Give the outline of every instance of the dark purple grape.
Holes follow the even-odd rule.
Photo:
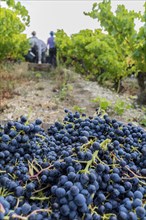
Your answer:
[[[64,205],[62,205],[60,209],[60,213],[64,216],[65,216],[69,215],[70,211],[70,209],[68,205],[66,204]]]
[[[66,193],[65,189],[60,187],[61,188],[57,188],[55,192],[56,196],[59,198],[64,197]]]
[[[74,199],[76,205],[79,206],[83,206],[86,201],[85,197],[81,194],[77,194]]]
[[[24,215],[28,215],[29,214],[31,210],[31,206],[27,203],[24,203],[21,208],[23,216]]]
[[[146,210],[142,207],[138,206],[137,208],[136,206],[136,213],[139,218],[142,218],[146,216]]]

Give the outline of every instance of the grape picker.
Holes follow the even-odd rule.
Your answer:
[[[52,30],[50,33],[50,36],[47,41],[47,45],[49,48],[49,63],[55,67],[56,67],[56,51],[57,53],[56,48],[54,36],[54,32]]]
[[[29,41],[31,48],[29,52],[29,55],[31,55],[31,56],[27,56],[27,61],[34,62],[39,64],[47,62],[46,61],[46,57],[47,45],[41,40],[36,37],[36,33],[34,30],[32,33],[32,37],[29,38]]]

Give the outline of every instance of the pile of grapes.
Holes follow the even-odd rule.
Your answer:
[[[127,125],[110,118],[105,114],[102,118],[99,114],[93,117],[88,117],[84,114],[75,113],[65,110],[66,114],[62,122],[56,122],[49,128],[47,132],[42,129],[42,120],[36,119],[34,123],[29,123],[26,117],[22,116],[19,121],[10,121],[4,126],[0,125],[0,220],[80,220],[146,220],[146,133],[141,127],[133,125],[129,122]]]

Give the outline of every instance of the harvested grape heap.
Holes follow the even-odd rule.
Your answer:
[[[122,123],[110,118],[105,114],[102,118],[99,114],[94,117],[88,117],[84,114],[81,115],[77,112],[73,113],[65,109],[66,114],[64,118],[63,122],[56,122],[50,127],[47,132],[42,129],[41,125],[42,121],[38,119],[33,123],[29,123],[26,117],[22,116],[19,121],[10,121],[5,126],[1,126],[0,135],[0,220],[4,219],[25,220],[118,220],[146,220],[146,133],[141,127],[135,126],[130,123],[126,125]]]

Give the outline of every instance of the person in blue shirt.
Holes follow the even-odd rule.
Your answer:
[[[57,52],[56,47],[54,35],[54,33],[52,30],[50,33],[50,36],[47,41],[47,45],[49,48],[49,63],[54,67],[56,67],[57,66],[56,57]]]

